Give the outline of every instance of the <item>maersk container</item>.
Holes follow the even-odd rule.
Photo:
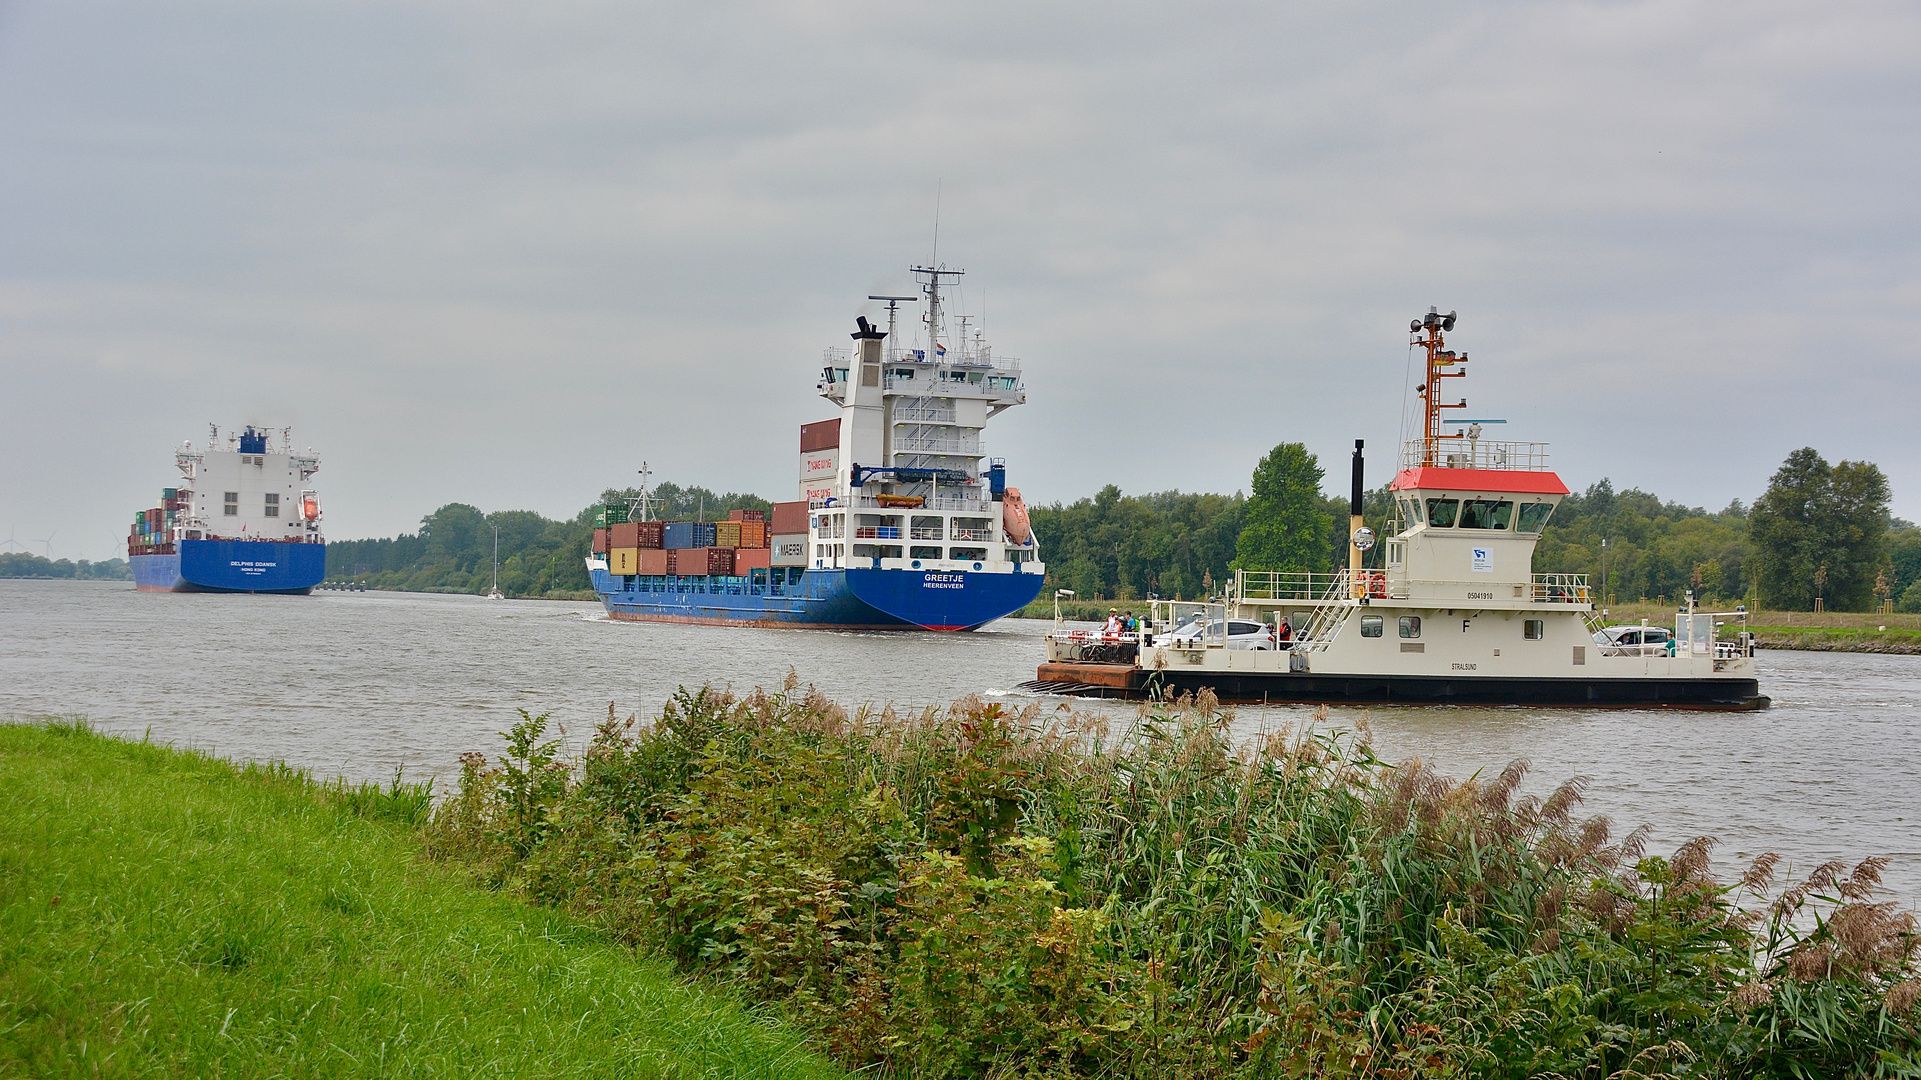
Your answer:
[[[808,565],[809,534],[803,533],[772,535],[768,549],[771,553],[771,566],[803,567]]]

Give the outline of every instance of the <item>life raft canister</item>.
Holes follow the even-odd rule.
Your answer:
[[[1002,502],[1002,520],[1003,530],[1015,545],[1024,546],[1031,540],[1032,533],[1027,511],[1018,488],[1006,488]]]

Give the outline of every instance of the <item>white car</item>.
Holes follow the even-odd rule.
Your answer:
[[[1273,630],[1265,624],[1249,620],[1229,619],[1226,624],[1226,647],[1233,650],[1273,650],[1277,647]],[[1159,645],[1190,645],[1203,642],[1220,641],[1223,630],[1220,621],[1209,622],[1205,625],[1197,618],[1158,638],[1155,643]]]
[[[1633,625],[1619,625],[1604,628],[1593,635],[1593,640],[1606,651],[1618,650],[1622,653],[1641,653],[1645,647],[1664,649],[1669,644],[1670,632],[1666,627]]]

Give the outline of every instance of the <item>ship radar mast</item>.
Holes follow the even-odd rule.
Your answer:
[[[1415,335],[1414,343],[1424,347],[1427,357],[1425,381],[1416,389],[1423,402],[1423,427],[1418,465],[1431,468],[1442,461],[1443,440],[1468,438],[1466,432],[1442,433],[1442,410],[1467,408],[1465,397],[1454,403],[1443,402],[1440,391],[1443,379],[1465,377],[1467,373],[1460,365],[1468,361],[1468,356],[1445,349],[1444,333],[1454,328],[1458,314],[1453,310],[1442,316],[1432,305],[1425,316],[1410,321],[1410,333]]]
[[[940,290],[943,277],[957,279],[964,274],[964,270],[951,270],[938,266],[916,266],[909,269],[917,278],[926,277],[920,283],[929,305],[925,318],[929,334],[926,360],[935,361],[939,359],[942,347],[939,343],[941,308]]]
[[[904,302],[908,303],[917,302],[919,298],[910,296],[871,295],[867,299],[874,301],[886,301],[888,305],[888,316],[887,357],[890,362],[897,359],[900,354],[897,333],[897,319],[898,305]]]

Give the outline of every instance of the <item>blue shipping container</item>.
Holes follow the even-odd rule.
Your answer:
[[[663,535],[663,548],[677,550],[690,548],[709,547],[715,546],[715,525],[711,523],[679,522],[669,522],[664,524]]]

